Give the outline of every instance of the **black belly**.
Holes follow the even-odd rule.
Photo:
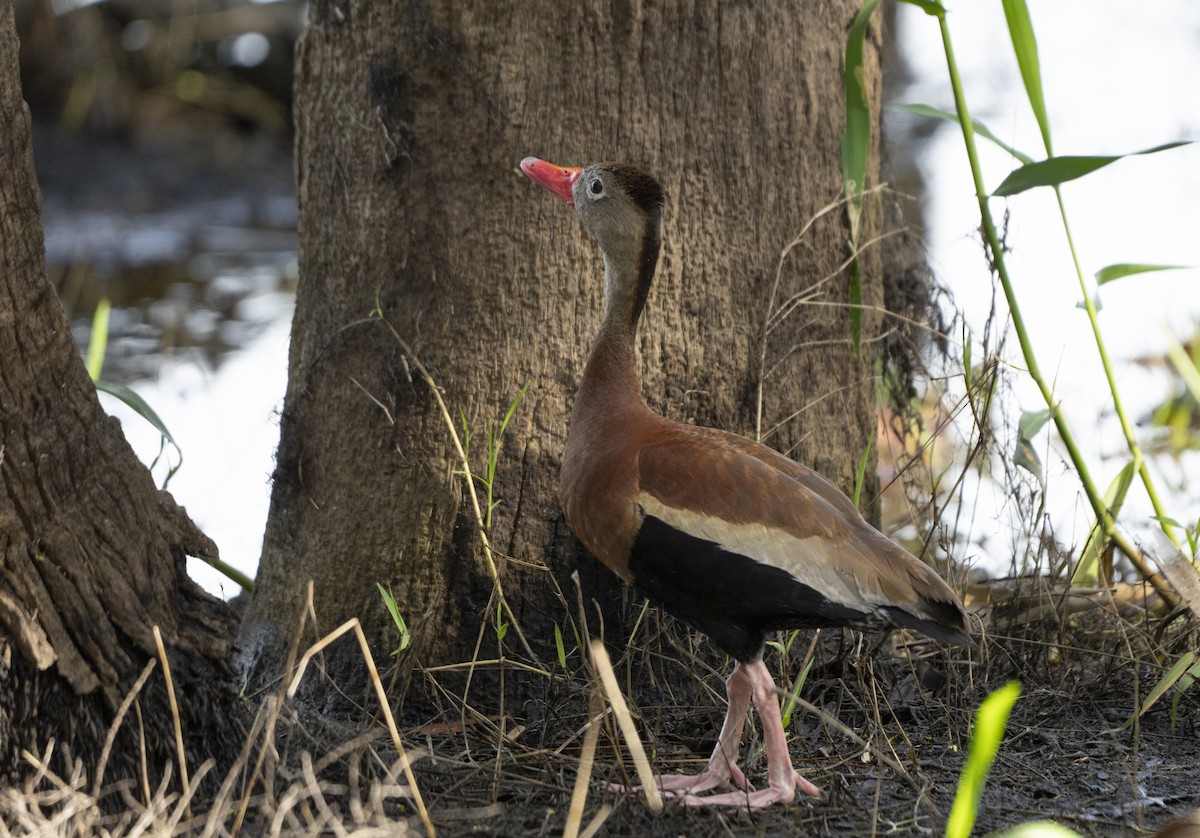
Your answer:
[[[668,612],[709,636],[716,645],[741,662],[760,656],[767,631],[859,624],[869,615],[834,602],[781,569],[764,564],[748,556],[726,550],[717,543],[694,537],[648,514],[636,537],[629,563],[637,589]]]

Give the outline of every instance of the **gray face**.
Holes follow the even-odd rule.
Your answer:
[[[573,187],[574,206],[583,224],[596,238],[609,261],[635,260],[640,250],[646,227],[646,216],[630,197],[615,171],[606,164],[595,164],[585,168]]]

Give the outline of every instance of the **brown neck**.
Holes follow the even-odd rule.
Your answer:
[[[609,328],[616,325],[607,319],[592,348],[577,394],[575,410],[599,410],[610,412],[616,408],[630,406],[644,406],[638,369],[634,339],[635,331],[619,328]]]

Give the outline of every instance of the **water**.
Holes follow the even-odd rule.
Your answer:
[[[269,481],[278,434],[277,416],[286,386],[287,350],[297,271],[296,207],[291,185],[291,165],[286,153],[273,157],[251,177],[191,167],[185,158],[165,153],[136,153],[104,145],[83,147],[39,129],[35,151],[44,192],[48,273],[61,291],[80,348],[88,345],[96,303],[104,296],[113,304],[103,378],[131,386],[161,418],[182,451],[162,447],[159,433],[118,399],[101,393],[104,408],[120,419],[134,451],[149,465],[161,486],[174,466],[180,466],[167,487],[202,530],[216,541],[224,561],[254,577],[269,503]],[[191,560],[188,570],[206,589],[233,597],[239,588],[201,561]]]

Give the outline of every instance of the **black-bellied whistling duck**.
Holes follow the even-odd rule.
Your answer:
[[[793,800],[797,789],[818,797],[821,791],[795,771],[788,751],[775,684],[761,657],[767,631],[840,625],[864,629],[911,628],[948,643],[970,644],[966,616],[959,599],[939,576],[868,524],[844,493],[820,475],[761,444],[727,432],[676,423],[655,414],[643,400],[635,353],[635,335],[659,257],[664,192],[656,179],[636,168],[608,162],[573,169],[526,157],[520,167],[532,179],[572,206],[598,242],[604,258],[605,312],[573,405],[561,474],[560,498],[568,523],[586,547],[608,567],[663,608],[704,633],[737,661],[727,683],[729,710],[705,772],[689,776],[664,775],[655,779],[663,790],[677,792],[691,805],[732,805],[755,808]],[[761,716],[770,787],[754,792],[737,762],[743,723],[751,700]],[[730,780],[744,791],[695,797]]]

